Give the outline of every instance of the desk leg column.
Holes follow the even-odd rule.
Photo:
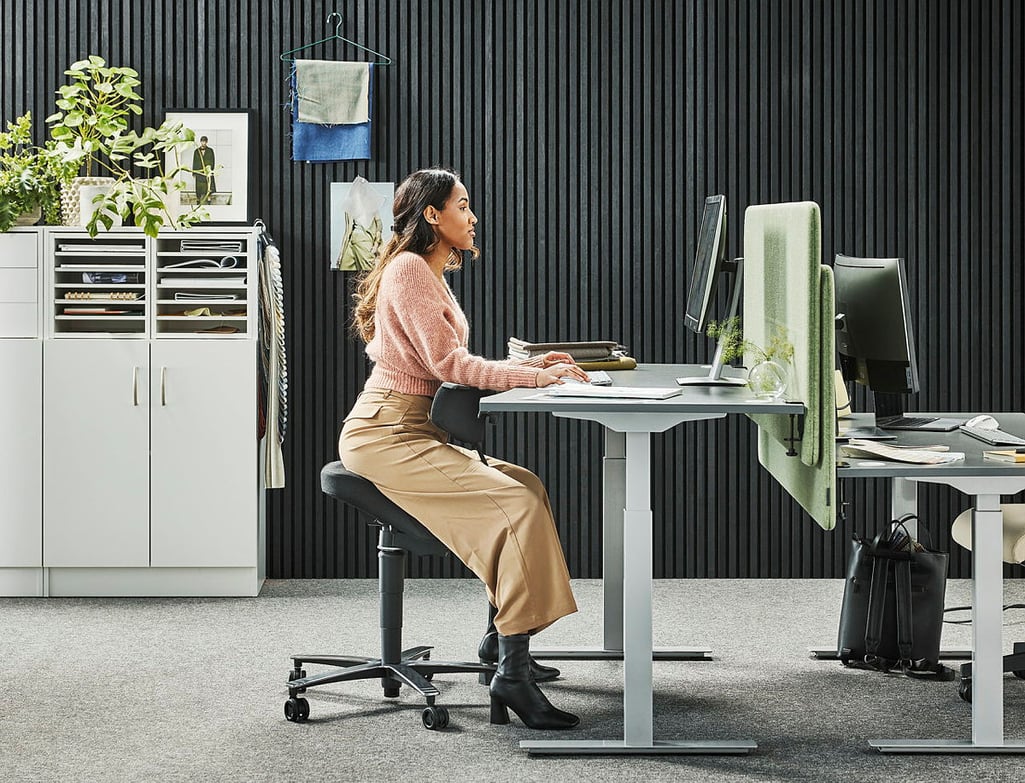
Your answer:
[[[605,454],[603,462],[603,650],[608,651],[623,651],[623,551],[624,541],[623,534],[626,485],[626,434],[605,428]]]
[[[972,516],[973,639],[972,690],[972,734],[974,744],[988,746],[1003,745],[1003,732],[1002,609],[1003,601],[1002,530],[1002,515],[999,495],[980,495],[975,497],[974,512]]]
[[[631,432],[626,434],[625,506],[623,536],[624,571],[623,598],[624,628],[624,739],[627,746],[651,746],[653,742],[652,645],[652,515],[650,497],[650,434],[646,432]]]
[[[895,478],[892,482],[891,509],[891,519],[897,519],[905,514],[918,514],[917,482],[904,478]],[[909,534],[914,538],[918,539],[917,521],[913,520],[905,524]]]

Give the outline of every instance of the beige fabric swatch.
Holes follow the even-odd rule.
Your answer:
[[[370,63],[311,60],[296,60],[297,121],[306,123],[336,125],[341,124],[361,124],[369,121],[369,101]]]

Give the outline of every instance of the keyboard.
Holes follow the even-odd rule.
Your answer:
[[[891,428],[914,429],[922,427],[935,421],[937,417],[912,417],[902,416],[897,418],[884,419],[877,422],[878,426],[885,428]]]
[[[544,388],[544,393],[549,396],[560,397],[583,397],[613,399],[648,399],[661,400],[681,394],[684,390],[678,387],[670,388],[651,387],[597,386],[585,383],[564,382],[560,385],[552,385]]]
[[[910,430],[933,431],[953,431],[963,424],[963,420],[948,419],[923,416],[901,416],[876,420],[877,426],[885,430]]]
[[[589,371],[588,375],[590,379],[590,384],[596,386],[611,386],[613,382],[611,377],[607,372],[598,370],[599,371]]]
[[[988,429],[976,427],[969,427],[966,425],[961,425],[960,430],[966,434],[991,445],[1025,446],[1025,439],[1005,432],[998,429]]]

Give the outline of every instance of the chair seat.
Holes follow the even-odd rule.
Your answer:
[[[392,529],[393,533],[393,545],[418,555],[447,554],[448,550],[426,527],[390,500],[370,481],[348,470],[340,460],[326,464],[321,472],[322,491],[328,495],[349,504]]]
[[[1003,561],[1010,563],[1025,563],[1025,504],[1017,503],[1015,504],[1001,504],[1003,515]],[[953,539],[964,548],[971,550],[972,546],[971,524],[972,518],[972,510],[968,509],[960,514],[953,522],[951,534]]]

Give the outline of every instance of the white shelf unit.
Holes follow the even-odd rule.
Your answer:
[[[18,227],[0,234],[0,387],[0,556],[0,595],[38,595],[43,587],[42,551],[42,342],[39,338],[43,327],[42,306],[42,229]]]
[[[0,444],[0,493],[0,595],[53,596],[257,595],[265,577],[265,508],[255,412],[258,382],[258,347],[256,230],[245,226],[164,232],[155,240],[132,228],[115,229],[91,238],[80,228],[37,228],[25,238],[0,234],[0,268],[31,269],[43,294],[31,303],[36,327],[25,339],[9,339],[0,320],[0,359],[11,372],[0,374],[0,423],[10,433]],[[241,242],[247,273],[237,301],[247,309],[238,332],[197,334],[195,320],[185,329],[157,317],[157,269],[174,262],[182,238]],[[133,275],[123,282],[82,280],[84,274]],[[131,310],[127,312],[74,311],[86,307]],[[118,298],[117,291],[139,294],[133,299]]]
[[[147,287],[150,250],[146,235],[138,231],[105,232],[94,239],[83,231],[50,230],[46,234],[52,296],[49,310],[51,327],[50,332],[53,337],[93,337],[98,336],[147,337]]]
[[[161,338],[224,338],[247,339],[256,331],[257,277],[256,237],[251,231],[243,234],[220,234],[207,240],[186,232],[162,234],[156,244],[154,301],[155,309],[154,336]]]

